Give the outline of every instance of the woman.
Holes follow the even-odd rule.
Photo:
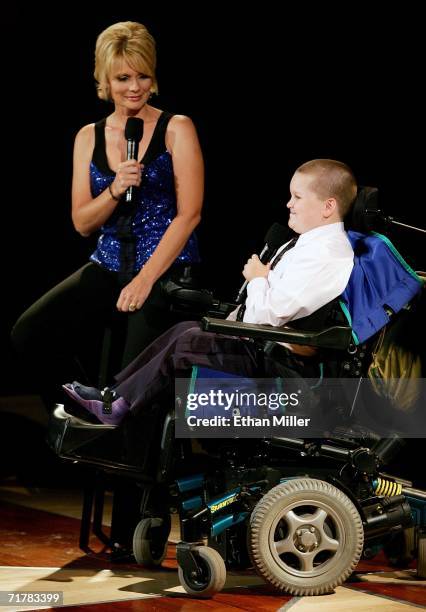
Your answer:
[[[30,361],[40,390],[45,394],[51,380],[58,384],[79,371],[75,366],[82,361],[76,357],[85,344],[91,345],[97,329],[99,335],[115,310],[126,314],[128,321],[122,363],[123,367],[173,322],[167,315],[167,302],[158,280],[177,273],[186,265],[199,262],[197,242],[193,232],[200,220],[203,195],[203,160],[195,128],[190,118],[165,112],[148,103],[153,93],[157,93],[155,41],[144,25],[133,22],[122,22],[110,26],[97,38],[94,73],[99,97],[114,104],[113,112],[97,123],[84,126],[75,138],[72,190],[72,218],[76,230],[84,237],[101,230],[97,246],[88,263],[43,296],[20,317],[12,332],[12,339],[17,350]],[[127,159],[124,129],[130,117],[142,119],[144,128],[137,159]],[[130,186],[133,191],[132,203],[126,202],[124,196]]]

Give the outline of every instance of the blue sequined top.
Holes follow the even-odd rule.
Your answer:
[[[165,133],[171,114],[164,112],[159,117],[147,150],[142,160],[144,166],[141,186],[134,191],[133,203],[119,202],[113,214],[101,228],[101,232],[96,249],[90,259],[108,270],[121,273],[124,281],[129,280],[138,272],[152,254],[176,214],[176,198],[172,159],[165,146]],[[91,196],[96,197],[113,182],[115,175],[108,166],[105,144],[105,128],[106,118],[95,124],[95,145],[90,168]],[[180,263],[198,263],[200,260],[196,235],[192,234],[176,261]]]

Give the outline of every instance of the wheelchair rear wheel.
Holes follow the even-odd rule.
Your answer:
[[[306,478],[298,478],[283,483],[270,490],[256,505],[251,519],[249,540],[251,556],[258,573],[271,584],[294,595],[317,595],[330,592],[347,578],[356,566],[362,553],[364,536],[361,518],[352,501],[340,490],[324,481]]]
[[[420,578],[426,578],[426,530],[422,529],[418,537],[418,549],[417,572],[417,576]]]
[[[166,556],[167,550],[168,538],[170,531],[170,516],[166,516],[161,518],[144,518],[136,526],[133,537],[133,553],[137,563],[149,567],[154,567],[160,565]]]
[[[389,542],[385,544],[384,549],[385,554],[390,564],[391,565],[398,568],[407,568],[415,558],[415,552],[417,548],[417,543],[416,530],[413,526],[396,533]]]

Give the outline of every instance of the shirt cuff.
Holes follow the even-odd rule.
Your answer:
[[[232,311],[231,312],[226,318],[226,320],[231,321],[236,321],[237,314],[241,306],[240,305]]]

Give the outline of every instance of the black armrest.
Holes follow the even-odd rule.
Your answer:
[[[170,303],[171,308],[179,312],[190,312],[200,317],[203,315],[208,316],[221,317],[225,318],[236,306],[235,304],[220,301],[214,297],[212,292],[206,289],[186,285],[178,284],[172,280],[168,280],[162,284],[162,288]]]
[[[163,284],[163,290],[171,302],[178,303],[184,303],[190,305],[195,305],[204,308],[209,308],[212,304],[214,299],[212,294],[210,291],[203,289],[183,286],[176,284],[173,280],[169,280]]]
[[[279,328],[266,325],[258,325],[240,322],[204,317],[202,320],[202,328],[207,331],[226,334],[228,335],[259,339],[267,341],[284,342],[318,347],[323,348],[344,350],[348,347],[351,340],[351,328],[347,326],[333,326],[320,331],[314,331],[298,330],[285,326]]]

